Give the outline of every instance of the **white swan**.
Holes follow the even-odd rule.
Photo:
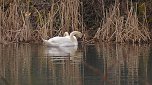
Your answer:
[[[78,45],[77,38],[76,39],[75,35],[79,37],[82,37],[82,33],[78,31],[74,31],[70,33],[70,34],[69,36],[68,32],[63,33],[66,35],[64,37],[60,37],[58,36],[51,38],[48,40],[46,40],[42,39],[46,45],[51,46],[71,46]]]

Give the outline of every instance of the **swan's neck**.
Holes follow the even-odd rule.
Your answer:
[[[70,37],[71,41],[75,43],[76,46],[78,44],[77,39],[75,36],[76,34],[79,38],[80,37],[82,36],[81,32],[77,31],[74,31],[70,33]]]
[[[75,36],[70,36],[70,38],[73,42],[77,42],[77,40]]]
[[[75,44],[73,45],[78,45],[78,42],[76,37],[74,36],[70,36],[71,41]]]
[[[70,38],[73,42],[77,42],[77,40],[75,36],[75,35],[79,33],[76,31],[74,31],[70,33]]]
[[[77,31],[74,31],[70,33],[70,36],[73,37],[75,35],[79,36],[77,37],[82,37],[82,36],[81,32]]]
[[[78,34],[78,31],[74,31],[70,33],[70,37],[72,37],[77,34]]]

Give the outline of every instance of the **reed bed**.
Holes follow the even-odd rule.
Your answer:
[[[80,14],[81,10],[80,7],[82,7],[82,2],[81,4],[80,0],[51,0],[47,2],[43,2],[39,1],[36,2],[28,0],[29,1],[19,0],[13,0],[15,1],[9,0],[1,0],[0,5],[0,41],[1,43],[14,42],[29,42],[34,41],[40,42],[42,37],[44,38],[48,38],[54,36],[64,34],[62,33],[66,31],[70,32],[74,30],[83,31],[83,26],[82,21],[83,19],[81,15]],[[36,3],[42,3],[40,4],[34,4]]]
[[[128,3],[127,5],[127,11],[126,15],[121,15],[120,7],[119,3],[115,3],[115,5],[110,7],[109,9],[104,9],[103,16],[104,14],[103,20],[100,27],[98,29],[96,33],[94,38],[99,39],[97,40],[107,41],[124,42],[139,43],[143,42],[147,42],[152,39],[150,37],[150,32],[148,28],[146,17],[146,9],[145,7],[144,15],[142,19],[143,20],[139,20],[139,19],[137,15],[137,5],[135,6],[134,7],[131,3],[130,9]]]
[[[151,40],[150,33],[150,32],[147,25],[146,14],[146,8],[144,8],[144,10],[142,20],[138,18],[137,11],[137,5],[133,5],[133,3],[129,4],[127,2],[127,7],[126,14],[121,14],[122,10],[120,3],[116,0],[116,4],[108,9],[103,8],[106,7],[104,3],[104,0],[102,0],[102,4],[99,4],[101,9],[100,8],[101,13],[99,13],[100,17],[103,15],[101,24],[99,28],[94,30],[89,31],[92,28],[87,28],[87,23],[85,23],[83,15],[85,11],[84,6],[85,1],[79,0],[48,0],[42,1],[36,0],[1,0],[0,3],[0,43],[17,42],[38,42],[42,41],[41,38],[43,38],[47,39],[54,36],[61,35],[66,31],[70,32],[75,30],[80,31],[84,34],[82,41],[83,40],[84,41],[89,40],[86,42],[94,42],[91,40],[93,35],[95,39],[105,41],[126,42],[139,43],[143,42],[147,42]],[[87,13],[85,17],[86,19],[87,17]],[[142,6],[145,7],[147,6]],[[95,18],[97,17],[92,17]],[[96,27],[99,25],[95,26]]]

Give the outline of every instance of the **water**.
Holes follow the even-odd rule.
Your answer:
[[[36,44],[14,44],[4,45],[0,44],[0,85],[152,85],[152,49],[151,45],[143,44],[145,45],[133,45],[125,44],[121,45],[119,44],[103,43],[99,43],[101,44],[92,45],[88,45],[76,47],[60,47],[62,48],[54,47],[46,47],[42,45]]]

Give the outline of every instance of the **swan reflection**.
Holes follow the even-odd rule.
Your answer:
[[[64,47],[61,46],[57,47],[59,46],[55,47],[48,47],[50,46],[46,47],[45,52],[46,55],[49,56],[74,56],[76,51],[77,51],[78,46],[62,46]]]

